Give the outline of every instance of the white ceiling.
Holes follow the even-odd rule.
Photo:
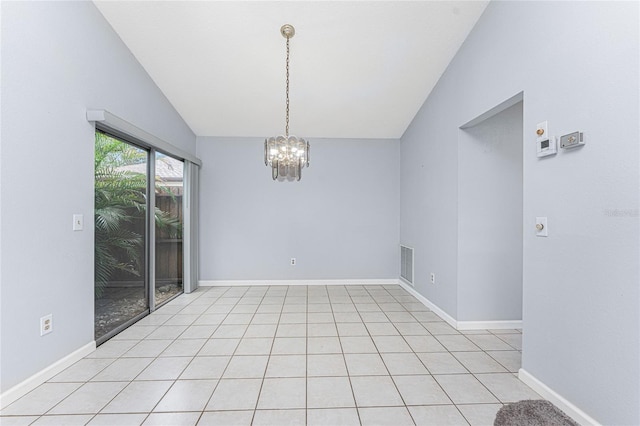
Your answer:
[[[400,138],[487,5],[487,1],[112,1],[94,1],[98,8],[197,136],[271,136],[284,133],[285,73],[285,40],[278,31],[283,23],[293,24],[297,33],[291,40],[291,134],[311,138]]]

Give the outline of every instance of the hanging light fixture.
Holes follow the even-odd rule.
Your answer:
[[[273,180],[283,181],[286,180],[292,181],[301,179],[301,172],[304,167],[309,167],[309,156],[310,146],[309,142],[304,139],[289,135],[289,73],[290,39],[295,35],[295,30],[292,25],[286,24],[281,27],[280,32],[286,39],[286,109],[285,134],[265,139],[264,150],[264,155],[265,165],[271,167]]]

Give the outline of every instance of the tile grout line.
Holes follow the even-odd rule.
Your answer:
[[[155,409],[157,408],[160,403],[167,395],[176,383],[188,368],[201,350],[203,349],[201,347],[192,358],[192,359],[178,375],[177,375],[176,379],[172,380],[172,382],[173,382],[160,398],[158,400],[154,405],[152,409],[149,412],[143,421],[142,424],[153,414]],[[210,306],[211,306],[225,294],[229,289],[225,290],[220,296],[216,297],[210,304]],[[198,417],[198,419],[196,423],[199,422],[199,421],[202,416],[204,412],[204,408]],[[164,350],[160,352],[156,358],[156,361],[164,351]],[[198,316],[198,318],[199,318],[206,313],[208,309]],[[174,342],[178,340],[180,335],[182,335],[182,332],[181,334],[177,336],[174,340]],[[217,331],[217,329],[219,325],[215,327]],[[205,404],[205,409],[206,407],[206,402]],[[170,345],[166,347],[168,348],[171,344]],[[197,319],[193,322],[197,321]],[[174,315],[179,315],[177,314],[176,314]],[[142,373],[143,372],[139,373],[142,374]],[[188,303],[187,306],[189,305]],[[217,387],[217,382],[216,385]],[[215,391],[215,386],[214,389]]]
[[[349,375],[349,381],[354,399],[354,403],[360,424],[362,425],[362,417],[360,412],[360,408],[358,402],[356,398],[355,391],[353,387],[353,383],[351,377],[348,370],[348,365],[347,368],[347,372]],[[346,289],[345,289],[351,302],[354,306],[355,311],[360,318],[364,325],[364,323],[362,316],[356,305],[350,292]],[[345,366],[346,364],[346,358],[344,354],[344,348],[342,345],[342,340],[339,335],[338,340],[340,344],[343,355],[345,358]]]
[[[382,361],[387,371],[397,393],[400,397],[404,407],[409,416],[414,424],[415,426],[416,422],[408,407],[404,398],[398,387],[384,358],[380,352],[378,346],[372,336],[370,335],[371,340],[373,341],[374,345],[378,351],[378,354]],[[371,296],[373,300],[380,310],[390,321],[393,326],[393,321],[382,309],[377,301],[375,297]],[[402,335],[401,337],[402,339],[408,347],[412,349],[406,340]],[[371,295],[368,290],[366,291]],[[386,292],[390,295],[390,293]]]
[[[255,420],[255,416],[258,409],[258,405],[261,397],[267,372],[271,358],[271,355],[273,351],[273,347],[275,344],[275,340],[280,323],[280,319],[282,315],[287,295],[289,291],[289,286],[287,286],[282,306],[280,310],[279,317],[274,336],[272,340],[271,346],[265,367],[265,370],[263,371],[261,383],[258,392],[250,424],[252,424]],[[265,296],[271,288],[271,286],[268,286],[267,291],[262,299],[263,301]],[[261,302],[258,306],[262,305],[262,300]],[[241,344],[239,342],[238,346]]]
[[[349,370],[341,340],[339,335],[339,331],[337,327],[337,323],[335,319],[335,313],[331,299],[331,295],[329,293],[327,287],[328,298],[330,311],[333,318],[336,329],[336,337],[341,353],[343,362],[345,366],[346,376],[354,403],[354,409],[355,407],[359,422],[361,425],[361,420],[357,409],[357,405],[349,371]],[[348,296],[348,293],[344,287],[345,286],[339,286],[344,289]],[[349,407],[338,407],[341,408],[351,408]],[[326,375],[322,377],[327,377]],[[308,413],[309,408],[307,408]]]
[[[192,324],[192,325],[203,316],[207,314],[208,310],[214,305],[230,291],[231,287],[229,287],[211,302],[208,307]],[[209,402],[219,383],[220,379],[218,379],[212,391],[199,414],[196,424],[199,423],[206,410],[207,405]],[[238,304],[241,298],[238,300],[215,328],[206,340],[209,341],[213,335],[220,327],[224,322],[224,321]],[[202,350],[207,343],[206,341],[199,350],[195,354],[189,363],[178,376],[174,382],[174,385],[199,355]],[[160,398],[149,415],[150,416],[158,405],[169,391],[169,389],[162,398]],[[222,372],[226,369],[232,357],[230,357]],[[170,389],[174,386],[172,385]]]
[[[174,386],[180,379],[180,378],[184,372],[198,355],[202,348],[200,348],[192,358],[192,359],[177,376],[176,378],[171,381],[173,382],[171,385],[163,395],[162,397],[158,399],[158,400],[154,406],[150,411],[147,417],[154,413],[154,411],[171,390]],[[230,290],[230,288],[228,288],[209,305],[212,306]],[[219,328],[227,317],[230,314],[231,310],[230,310],[220,323],[216,327],[212,334]],[[208,402],[207,400],[201,413],[198,420],[201,418]],[[208,309],[206,309],[199,317],[199,318],[203,315],[205,315]],[[160,358],[160,355],[165,352],[163,350],[156,358],[156,359]],[[181,334],[177,336],[174,340],[174,342],[178,340]],[[218,384],[217,382],[212,392],[212,395]],[[206,341],[205,344],[206,346]],[[209,398],[210,399],[211,395]]]

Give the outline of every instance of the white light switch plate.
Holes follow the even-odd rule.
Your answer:
[[[73,230],[75,231],[79,231],[83,230],[83,215],[81,214],[74,214],[73,217]]]

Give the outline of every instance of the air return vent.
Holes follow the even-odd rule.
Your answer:
[[[400,276],[404,281],[413,286],[413,281],[414,271],[413,267],[414,261],[414,252],[413,248],[401,245],[401,257],[400,255],[401,263],[401,272]]]

